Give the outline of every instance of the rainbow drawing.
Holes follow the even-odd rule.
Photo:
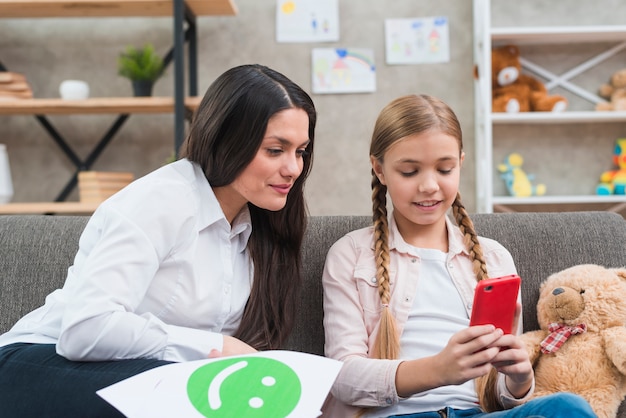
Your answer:
[[[314,93],[351,93],[372,92],[376,90],[376,67],[374,63],[374,54],[372,50],[367,48],[313,48],[312,53],[312,80]]]
[[[375,65],[372,59],[362,53],[356,52],[355,50],[338,48],[334,51],[336,51],[338,57],[342,60],[348,60],[357,62],[362,64],[368,67],[371,71],[375,71]]]

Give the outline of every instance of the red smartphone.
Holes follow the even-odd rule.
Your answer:
[[[516,331],[512,329],[514,323],[518,294],[520,288],[521,278],[517,275],[508,275],[503,277],[480,280],[475,289],[474,298],[470,321],[470,326],[477,325],[493,324],[495,327],[503,330],[505,334],[510,334]]]

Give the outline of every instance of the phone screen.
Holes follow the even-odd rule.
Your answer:
[[[521,280],[516,274],[502,277],[482,280],[477,285],[475,289],[474,298],[470,320],[470,326],[479,325],[491,324],[503,330],[505,334],[510,334],[514,332],[513,327],[519,289]]]

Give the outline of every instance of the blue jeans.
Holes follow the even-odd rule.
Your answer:
[[[569,393],[558,393],[533,399],[523,404],[508,410],[487,413],[478,408],[465,410],[461,410],[450,408],[446,408],[441,411],[399,415],[392,416],[388,418],[440,418],[444,417],[451,418],[574,418],[598,418],[587,402],[580,396]]]
[[[80,362],[70,361],[57,354],[54,344],[31,344],[17,343],[0,348],[0,415],[4,418],[31,418],[110,417],[121,418],[122,414],[95,393],[98,390],[147,370],[170,363],[166,361],[146,359],[94,362]]]

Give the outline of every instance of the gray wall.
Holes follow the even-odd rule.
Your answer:
[[[330,95],[312,95],[319,112],[314,169],[307,186],[310,212],[314,215],[349,214],[370,215],[370,173],[368,149],[372,127],[379,110],[394,97],[410,93],[428,93],[442,98],[456,111],[464,129],[466,157],[461,187],[462,196],[469,210],[474,209],[474,127],[472,33],[472,2],[468,0],[426,0],[382,1],[340,0],[340,41],[335,43],[275,43],[276,0],[235,0],[240,12],[236,17],[199,17],[199,91],[204,92],[213,79],[229,67],[246,63],[262,63],[281,71],[311,92],[310,55],[313,47],[365,47],[374,49],[377,68],[377,91],[373,93]],[[165,53],[171,45],[171,20],[167,18],[117,18],[87,19],[66,18],[62,19],[0,19],[0,59],[9,69],[26,74],[36,97],[57,97],[61,80],[73,78],[86,80],[91,86],[91,96],[131,96],[130,82],[116,75],[116,56],[128,44],[153,43],[159,52]],[[32,116],[0,116],[0,143],[6,143],[9,154],[15,189],[14,201],[44,201],[53,199],[75,169]],[[127,170],[141,176],[163,164],[173,151],[173,115],[132,115],[93,168],[99,170]],[[389,66],[385,63],[384,38],[384,18],[448,16],[450,25],[451,58],[449,63]],[[497,0],[493,20],[502,25],[525,20],[545,24],[555,24],[551,17],[560,17],[566,24],[608,22],[624,15],[623,0],[604,0],[602,8],[585,1],[527,1]],[[84,156],[115,119],[114,115],[63,115],[48,117],[80,155]],[[172,95],[172,68],[155,86],[154,95]],[[555,10],[550,18],[544,10]]]

